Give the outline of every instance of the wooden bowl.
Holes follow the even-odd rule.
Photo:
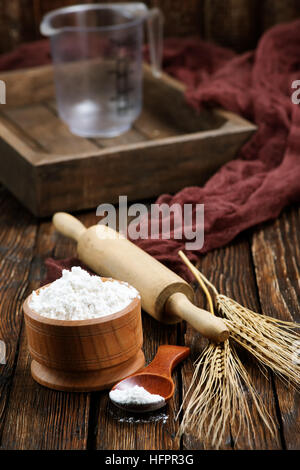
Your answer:
[[[40,384],[56,390],[71,391],[89,391],[107,389],[111,388],[115,383],[141,369],[145,362],[144,355],[141,349],[143,340],[141,316],[141,302],[139,298],[135,298],[126,308],[113,314],[98,318],[83,320],[69,321],[46,318],[33,311],[29,306],[31,295],[24,302],[23,307],[29,351],[33,359],[31,366],[32,377]]]

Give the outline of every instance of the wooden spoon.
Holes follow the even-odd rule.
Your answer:
[[[184,359],[190,354],[190,348],[181,346],[169,345],[163,345],[158,348],[155,358],[149,365],[141,371],[126,378],[116,384],[111,390],[124,390],[137,386],[142,387],[150,393],[162,396],[163,400],[157,402],[144,404],[137,404],[133,403],[127,404],[120,403],[114,400],[110,397],[111,401],[118,407],[126,411],[138,413],[142,413],[156,410],[165,406],[167,402],[171,399],[174,393],[174,383],[171,377],[172,372],[176,365]]]

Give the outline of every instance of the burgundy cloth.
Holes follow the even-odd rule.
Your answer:
[[[258,131],[243,148],[235,160],[225,165],[202,187],[187,187],[174,196],[165,194],[160,196],[156,202],[170,204],[201,203],[205,205],[205,241],[202,250],[187,253],[190,258],[195,259],[202,253],[226,244],[242,231],[261,222],[277,217],[282,209],[289,204],[300,201],[300,108],[291,102],[291,82],[300,78],[300,19],[291,23],[276,26],[265,33],[259,43],[256,51],[239,55],[217,46],[203,42],[199,39],[172,39],[166,41],[164,53],[164,67],[167,72],[186,83],[187,87],[186,97],[189,103],[198,110],[204,105],[218,105],[240,114],[258,125]],[[50,59],[48,41],[41,41],[33,45],[25,45],[14,53],[7,54],[0,59],[0,69],[22,67],[48,63]],[[177,271],[182,271],[182,264],[177,255],[178,249],[184,249],[185,240],[156,240],[146,239],[135,242],[142,248]]]
[[[57,260],[50,258],[46,259],[45,263],[46,269],[46,275],[44,279],[40,285],[45,285],[61,277],[63,268],[69,270],[74,266],[79,266],[87,271],[92,275],[92,271],[90,270],[82,263],[76,257],[64,258],[66,259]]]
[[[241,115],[257,124],[258,130],[255,134],[239,153],[238,158],[226,164],[202,187],[187,187],[174,196],[165,194],[160,196],[156,202],[169,204],[201,203],[205,204],[205,240],[203,249],[186,255],[195,260],[200,254],[229,243],[240,232],[257,224],[277,217],[282,209],[289,204],[300,201],[300,107],[291,102],[291,82],[300,78],[300,19],[291,23],[277,26],[267,31],[260,41],[256,51],[237,56],[216,46],[206,44],[200,40],[173,40],[166,43],[164,66],[167,72],[185,82],[188,87],[186,95],[188,102],[198,110],[204,105],[218,105]],[[185,240],[161,240],[141,239],[136,242],[142,248],[178,272],[182,270],[182,264],[177,254],[179,249],[184,249]]]
[[[0,71],[15,69],[20,69],[44,65],[51,63],[50,46],[50,42],[46,39],[35,42],[29,43],[25,43],[21,45],[14,50],[10,52],[0,55]]]

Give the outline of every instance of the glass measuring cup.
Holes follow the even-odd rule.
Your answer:
[[[59,116],[69,127],[72,133],[86,137],[114,137],[130,129],[142,108],[142,66],[143,22],[147,21],[151,63],[153,74],[159,76],[161,67],[162,51],[162,30],[163,20],[161,12],[156,8],[150,10],[142,3],[125,3],[123,4],[98,4],[76,5],[55,10],[45,15],[40,26],[41,34],[50,37],[54,71],[57,104]]]

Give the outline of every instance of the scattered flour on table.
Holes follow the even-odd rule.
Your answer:
[[[138,291],[128,284],[112,280],[102,281],[100,277],[95,275],[90,275],[88,272],[77,266],[72,268],[71,271],[65,270],[62,271],[62,277],[52,283],[48,286],[40,290],[38,294],[33,291],[29,306],[37,313],[48,318],[63,320],[80,320],[97,318],[109,315],[117,312],[128,306],[134,298],[140,297]]]
[[[152,404],[164,401],[163,397],[157,394],[152,394],[142,387],[135,385],[135,386],[124,389],[123,390],[119,389],[111,390],[109,394],[110,399],[115,402],[121,404],[125,405],[129,405],[136,404],[134,405]]]

